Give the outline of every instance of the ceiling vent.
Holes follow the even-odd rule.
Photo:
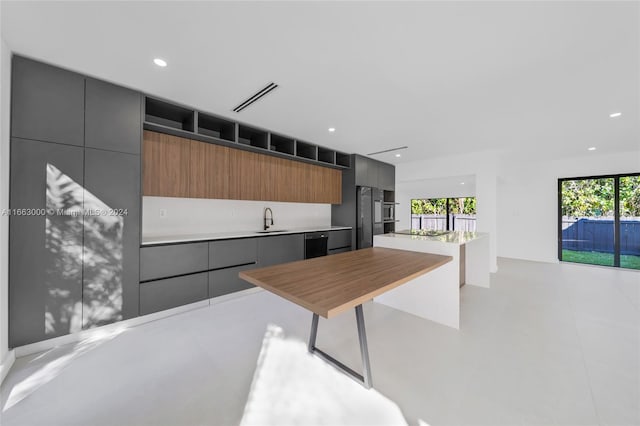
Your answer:
[[[278,85],[272,82],[266,86],[244,101],[234,108],[233,107],[233,111],[238,113],[240,112],[254,103],[259,100],[278,87]]]
[[[384,150],[371,153],[367,154],[368,155],[374,155],[391,152],[401,150],[407,149],[409,147],[407,146],[401,146],[403,147],[398,147]]]

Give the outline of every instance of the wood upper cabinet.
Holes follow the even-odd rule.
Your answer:
[[[229,162],[230,176],[229,194],[231,199],[240,200],[262,200],[261,191],[261,167],[261,155],[246,151],[233,149],[230,152]]]
[[[312,203],[324,203],[339,204],[342,202],[341,181],[342,176],[340,170],[333,169],[307,164],[303,164],[304,168],[302,180],[305,184],[305,190],[300,201]]]
[[[273,201],[340,204],[342,200],[341,187],[342,171],[338,170],[267,155],[182,138],[149,131],[145,131],[143,149],[143,195],[152,196]]]
[[[288,202],[303,202],[305,194],[308,190],[308,184],[305,184],[304,177],[304,167],[306,164],[279,158],[275,158],[274,167],[275,167],[274,180],[274,200]]]
[[[148,196],[181,197],[190,197],[189,185],[190,169],[190,140],[156,132],[145,131],[143,143],[143,195]]]
[[[229,185],[230,177],[230,149],[223,146],[190,140],[189,187],[190,198],[205,198],[226,199],[230,199],[230,189]]]

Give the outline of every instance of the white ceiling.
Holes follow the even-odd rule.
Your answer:
[[[375,157],[393,163],[440,155],[498,149],[536,157],[588,155],[640,149],[640,8],[638,2],[408,2],[257,2],[2,2],[2,34],[12,51],[221,115],[337,149],[363,154],[408,144],[400,159],[388,154]],[[238,115],[230,110],[237,104],[272,80],[281,87]],[[170,65],[162,70],[151,63],[154,56],[166,59]],[[610,112],[623,111],[621,118],[609,119]],[[586,154],[588,146],[598,146],[597,152]],[[338,129],[334,134],[327,133],[328,126]]]

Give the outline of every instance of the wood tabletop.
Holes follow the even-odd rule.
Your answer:
[[[332,255],[240,272],[239,277],[255,285],[263,288],[305,308],[325,318],[330,318],[346,310],[353,308],[406,282],[450,262],[453,257],[433,254],[393,249],[374,247]]]

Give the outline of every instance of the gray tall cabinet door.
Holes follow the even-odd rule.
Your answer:
[[[395,168],[393,165],[385,163],[380,163],[379,166],[379,177],[378,175],[379,188],[388,191],[393,191],[395,188]]]
[[[83,205],[83,148],[72,146],[11,138],[10,209],[18,209],[10,216],[9,254],[9,331],[10,347],[19,346],[81,330],[82,314],[82,252],[83,218],[81,213]]]
[[[367,181],[369,186],[373,188],[380,188],[379,181],[379,175],[380,163],[377,161],[368,158],[367,167]]]
[[[142,95],[138,92],[98,80],[86,78],[85,147],[97,148],[134,154],[140,154],[142,123],[141,115]]]
[[[355,169],[355,186],[373,186],[369,174],[369,169],[370,163],[367,158],[356,155],[354,158],[354,162],[353,166]]]
[[[139,303],[140,188],[140,157],[136,155],[85,148],[85,179],[84,206],[85,210],[83,272],[83,329],[102,325],[137,316]]]
[[[11,133],[13,137],[80,146],[84,146],[84,88],[85,82],[83,76],[45,64],[18,56],[14,56],[12,62],[12,112]]]

